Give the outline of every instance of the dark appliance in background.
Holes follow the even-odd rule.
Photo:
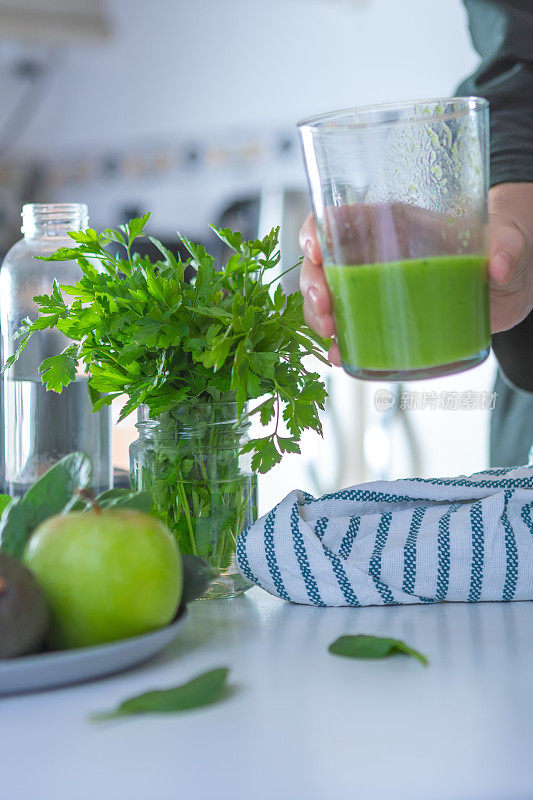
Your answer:
[[[234,231],[240,232],[245,240],[256,239],[259,234],[261,202],[260,194],[256,194],[234,200],[222,210],[217,218],[216,225],[220,228],[229,228]],[[227,262],[231,254],[230,249],[213,233],[206,249],[214,255],[217,264],[224,266]]]
[[[234,200],[220,211],[217,221],[217,227],[227,227],[242,233],[244,239],[253,239],[264,236],[274,227],[280,226],[279,242],[282,256],[279,269],[282,272],[299,261],[301,254],[298,241],[298,235],[302,224],[310,212],[308,192],[300,189],[274,188],[260,191]],[[226,264],[231,252],[216,236],[214,245],[207,248],[221,264]],[[283,277],[282,283],[286,293],[297,291],[299,279],[299,268]]]
[[[158,248],[147,237],[136,239],[132,247],[132,254],[138,254],[142,257],[149,257],[153,262],[162,259],[162,255]],[[148,232],[152,237],[161,241],[164,247],[185,261],[191,256],[176,236],[169,240],[163,235],[159,235],[151,230]],[[122,208],[121,217],[118,224],[126,224],[129,220],[142,216],[144,212],[139,206],[134,205]],[[195,271],[190,267],[185,270],[185,280],[190,281]],[[191,236],[189,238],[197,243],[202,244],[208,249],[205,242],[198,242],[196,238]],[[117,253],[122,249],[117,245]]]

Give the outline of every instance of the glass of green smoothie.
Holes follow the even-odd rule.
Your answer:
[[[346,110],[305,119],[298,124],[324,268],[332,300],[339,348],[344,369],[355,377],[373,380],[411,380],[459,372],[481,363],[489,354],[490,340],[487,265],[488,127],[488,103],[481,98],[469,97],[416,101]]]

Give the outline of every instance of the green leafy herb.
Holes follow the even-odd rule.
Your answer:
[[[180,236],[191,257],[184,263],[155,239],[151,239],[163,256],[155,262],[130,252],[134,239],[142,234],[150,216],[146,214],[115,231],[107,230],[98,235],[93,229],[69,234],[78,247],[61,248],[43,261],[77,260],[83,276],[73,285],[53,285],[51,293],[34,298],[40,314],[36,321],[26,320],[17,334],[20,346],[7,367],[19,356],[33,334],[46,328],[56,328],[73,342],[64,351],[46,359],[40,367],[45,386],[59,392],[75,379],[76,369],[83,364],[92,391],[107,394],[94,400],[98,408],[122,394],[126,397],[122,418],[144,403],[153,417],[172,409],[184,399],[196,405],[230,393],[242,415],[246,402],[264,396],[268,398],[259,410],[262,424],[274,423],[268,435],[249,444],[254,467],[264,472],[280,460],[283,451],[297,452],[300,435],[307,428],[322,430],[318,414],[327,394],[318,374],[304,367],[303,358],[310,354],[327,363],[323,352],[328,343],[316,335],[303,321],[301,294],[286,295],[279,284],[274,292],[267,277],[280,263],[277,227],[261,240],[243,242],[240,234],[227,229],[212,229],[234,252],[225,266],[217,267],[205,249]],[[111,254],[106,248],[112,241],[125,249],[123,259]],[[193,283],[185,283],[184,270],[189,263],[197,270]],[[282,438],[278,429],[281,417],[285,420],[291,436]],[[70,306],[65,303],[61,290],[75,298]]]
[[[427,665],[428,661],[426,657],[400,640],[367,635],[346,635],[340,637],[329,645],[328,650],[331,654],[353,658],[370,659],[384,658],[401,653],[414,657],[423,665]]]
[[[223,571],[234,558],[236,536],[254,520],[255,484],[239,470],[239,444],[229,447],[215,427],[232,417],[244,420],[248,401],[258,401],[254,410],[266,433],[242,446],[241,454],[249,453],[252,469],[265,472],[277,464],[285,452],[299,453],[299,439],[306,428],[321,432],[320,413],[327,393],[318,373],[309,369],[309,355],[327,363],[323,353],[328,344],[304,323],[301,294],[286,295],[278,282],[280,257],[277,227],[261,240],[243,241],[240,232],[212,228],[233,253],[225,265],[217,265],[204,248],[180,237],[191,258],[184,262],[155,239],[150,239],[162,256],[155,261],[131,252],[135,238],[144,234],[148,214],[114,230],[71,232],[74,247],[62,248],[44,260],[57,261],[77,259],[82,276],[74,285],[60,286],[54,282],[51,293],[35,298],[40,316],[34,321],[26,319],[18,333],[18,351],[5,365],[9,367],[34,335],[47,328],[56,328],[72,342],[61,352],[48,358],[40,367],[46,387],[59,392],[73,380],[80,367],[87,375],[94,411],[124,395],[121,419],[144,404],[151,418],[163,422],[163,435],[156,438],[140,469],[132,477],[133,487],[151,490],[158,514],[173,531],[183,552],[199,556]],[[217,466],[206,466],[201,437],[197,436],[198,448],[168,447],[168,435],[177,440],[182,426],[204,425],[211,451],[220,453]],[[194,267],[196,277],[190,283],[185,280],[185,267]],[[70,305],[64,302],[64,294],[74,297]]]
[[[0,519],[0,550],[17,558],[21,558],[29,538],[38,525],[51,516],[69,511],[77,500],[78,492],[84,490],[89,482],[91,474],[91,463],[83,453],[73,453],[62,459],[44,474],[25,494],[22,498],[13,498],[5,508]]]
[[[91,716],[92,721],[101,721],[134,714],[181,712],[212,704],[224,698],[227,694],[227,679],[229,672],[229,668],[218,668],[209,671],[180,686],[171,689],[150,691],[128,699],[121,703],[114,711],[98,713]]]

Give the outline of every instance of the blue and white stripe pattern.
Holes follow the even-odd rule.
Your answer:
[[[467,477],[439,479],[413,479],[365,484],[315,498],[304,492],[294,490],[275,508],[238,537],[237,558],[240,569],[248,579],[275,595],[291,602],[324,606],[353,606],[428,603],[444,601],[504,601],[533,599],[533,466],[490,470]]]

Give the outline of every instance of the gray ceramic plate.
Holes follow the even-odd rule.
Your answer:
[[[71,650],[45,653],[0,661],[0,695],[51,688],[56,686],[72,684],[103,677],[137,665],[156,655],[175,639],[186,618],[186,610],[170,625],[150,633],[127,639],[102,645]]]

